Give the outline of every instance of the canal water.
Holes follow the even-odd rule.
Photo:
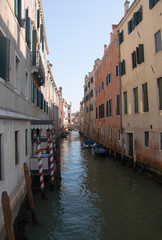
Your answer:
[[[40,225],[33,226],[30,221],[26,227],[26,232],[28,239],[33,240],[162,240],[162,187],[138,173],[134,173],[131,169],[123,165],[119,162],[110,157],[99,158],[93,156],[90,149],[82,149],[80,137],[78,131],[72,131],[67,139],[61,140],[61,158],[62,178],[60,190],[52,192],[46,192],[47,200],[40,200],[40,193],[34,194],[34,199],[37,217],[40,221]]]

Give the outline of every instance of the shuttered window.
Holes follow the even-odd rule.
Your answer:
[[[15,131],[15,165],[17,165],[19,161],[19,157],[18,148],[18,131]]]
[[[91,77],[91,83],[93,83],[93,77]]]
[[[142,85],[143,97],[143,112],[148,112],[149,111],[149,107],[148,92],[148,88],[147,83],[146,83]]]
[[[119,68],[119,69],[121,76],[125,74],[126,73],[125,66],[125,61],[124,59],[121,63],[120,61]]]
[[[128,23],[128,34],[130,34],[134,29],[143,19],[143,11],[142,4],[137,12],[134,12],[133,17]]]
[[[40,11],[41,10],[37,9],[37,30],[40,26]]]
[[[125,91],[124,94],[124,114],[127,114],[127,91]]]
[[[106,117],[110,116],[109,115],[109,101],[106,101]]]
[[[124,34],[123,29],[119,34],[119,44],[121,44],[124,40]]]
[[[109,116],[112,116],[112,99],[109,99]]]
[[[96,120],[98,118],[97,107],[96,108]]]
[[[138,113],[138,87],[137,87],[133,89],[134,99],[134,113]]]
[[[149,0],[149,8],[151,9],[161,0]]]
[[[139,47],[136,48],[137,58],[137,63],[140,64],[143,62],[144,62],[144,45],[143,44],[139,44]]]
[[[148,131],[144,131],[144,145],[145,147],[149,147],[149,132]]]
[[[159,52],[162,48],[161,34],[161,30],[159,31],[155,34],[155,49],[156,53]]]
[[[116,115],[120,115],[120,95],[117,95],[116,98]]]
[[[115,70],[115,75],[116,77],[119,76],[119,65],[120,64],[116,65]]]
[[[32,37],[33,35],[32,40],[32,51],[36,51],[37,38],[36,35],[37,37],[36,33],[37,35],[35,28],[32,32]]]
[[[109,82],[108,78],[108,74],[106,77],[106,86],[107,86]]]
[[[135,68],[137,65],[136,55],[136,51],[135,50],[132,54],[132,68]]]
[[[25,39],[26,37],[26,42],[28,47],[31,48],[31,25],[32,21],[31,20],[28,16],[28,9],[26,9],[26,35]]]
[[[159,143],[160,147],[160,150],[162,150],[162,132],[160,132],[160,145]]]
[[[40,24],[40,42],[42,42],[43,38],[43,24]]]
[[[15,0],[15,15],[17,19],[20,26],[21,26],[21,0]]]
[[[35,85],[33,81],[32,80],[31,93],[31,100],[34,105],[35,102]]]
[[[158,81],[158,87],[159,101],[159,110],[162,110],[162,78],[159,78]]]
[[[10,54],[10,43],[9,39],[5,38],[7,37],[0,36],[0,77],[5,80],[9,80],[9,76]]]

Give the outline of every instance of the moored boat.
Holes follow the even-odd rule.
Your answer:
[[[91,148],[95,147],[96,144],[94,140],[90,138],[91,139],[85,139],[83,143],[81,145],[82,147],[87,148]]]

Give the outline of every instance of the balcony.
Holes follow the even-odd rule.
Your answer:
[[[39,51],[35,51],[31,52],[31,72],[34,76],[34,77],[36,80],[38,85],[40,86],[44,84],[45,82],[45,72],[43,64],[40,53]]]

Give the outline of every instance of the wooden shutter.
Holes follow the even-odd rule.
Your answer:
[[[149,110],[148,95],[148,90],[147,83],[146,83],[142,85],[143,91],[143,110],[144,112],[148,112]]]
[[[131,32],[131,21],[129,21],[128,24],[128,34],[132,33]]]
[[[37,30],[40,26],[40,11],[41,10],[37,9]]]
[[[155,0],[149,0],[149,8],[152,9],[155,5]]]
[[[29,48],[31,48],[31,23],[32,23],[30,18],[28,16],[28,9],[26,9],[26,41]]]
[[[120,95],[117,95],[117,101],[116,110],[116,114],[119,115],[120,113]]]
[[[162,78],[160,78],[158,79],[158,83],[159,97],[159,110],[162,110]]]
[[[40,42],[42,42],[43,38],[43,24],[41,24],[40,27]]]
[[[33,34],[32,41],[32,51],[36,51],[37,38],[37,34],[35,29],[31,32],[33,33],[32,36]]]
[[[9,72],[10,56],[10,40],[5,37],[1,36],[3,37],[0,37],[0,77],[5,80],[9,80]]]

